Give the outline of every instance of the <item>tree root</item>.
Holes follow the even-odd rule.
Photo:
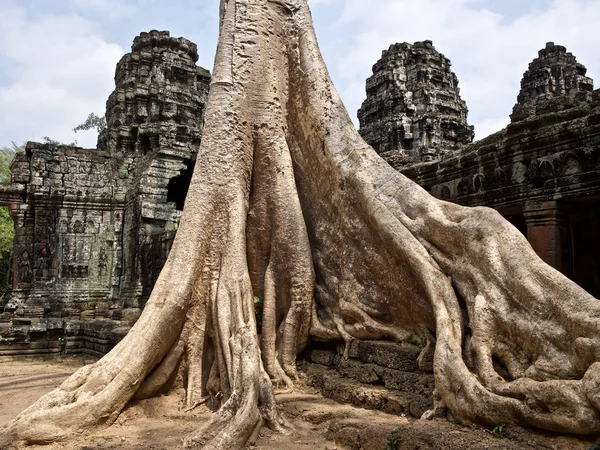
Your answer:
[[[306,0],[222,0],[220,36],[205,118],[203,138],[180,225],[168,259],[140,319],[125,339],[98,363],[83,368],[20,415],[0,434],[0,447],[14,443],[47,443],[112,423],[129,400],[158,394],[179,381],[186,389],[186,409],[191,409],[212,397],[221,405],[209,421],[184,441],[187,448],[238,449],[256,437],[262,425],[287,433],[290,425],[276,411],[273,383],[291,389],[296,376],[295,359],[310,339],[346,342],[345,357],[353,339],[411,340],[427,344],[418,361],[422,367],[434,349],[435,407],[426,417],[441,414],[445,408],[457,418],[486,424],[517,423],[554,431],[584,434],[600,432],[600,302],[542,262],[519,232],[496,212],[485,208],[466,208],[438,200],[390,167],[358,136],[333,86],[319,52]],[[254,295],[263,299],[263,321],[259,331],[254,312]]]

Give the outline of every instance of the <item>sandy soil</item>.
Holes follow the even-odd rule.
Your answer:
[[[45,446],[33,446],[29,449],[61,450],[132,449],[175,449],[181,447],[182,438],[197,428],[199,424],[208,418],[211,413],[208,407],[202,406],[187,414],[180,409],[182,393],[175,392],[169,395],[137,402],[126,409],[112,426],[94,434],[79,437],[67,443],[61,443]],[[6,424],[45,393],[60,385],[63,380],[84,364],[94,362],[87,357],[37,358],[22,358],[0,359],[0,427]],[[295,420],[293,435],[280,435],[264,429],[254,447],[264,449],[287,449],[285,450],[316,449],[340,450],[347,448],[327,440],[323,435],[321,428],[303,420]],[[323,400],[325,404],[329,403],[335,407],[335,403],[324,399],[308,389],[279,397],[280,402],[291,407],[291,416],[307,407],[299,406],[305,401]]]
[[[500,435],[478,426],[462,426],[445,420],[421,421],[337,403],[321,396],[315,389],[300,381],[295,393],[278,396],[279,407],[291,423],[294,431],[289,435],[276,434],[264,428],[256,442],[251,444],[250,448],[297,450],[342,450],[346,449],[383,450],[393,445],[400,450],[424,449],[473,450],[483,449],[506,450],[528,449],[589,450],[594,445],[594,439],[533,432],[515,426],[507,427]],[[206,405],[187,413],[180,409],[182,392],[175,393],[134,403],[126,409],[112,426],[92,434],[80,436],[66,443],[58,443],[43,447],[33,446],[29,449],[59,450],[142,449],[160,450],[181,448],[182,439],[212,414]],[[42,395],[58,385],[77,368],[94,361],[81,357],[0,359],[0,428]]]

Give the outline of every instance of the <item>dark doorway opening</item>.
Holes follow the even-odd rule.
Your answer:
[[[600,232],[600,199],[591,199],[584,201],[573,201],[566,205],[568,217],[572,262],[572,279],[596,298],[600,298]]]
[[[527,227],[525,219],[522,213],[518,213],[516,214],[508,214],[504,216],[506,220],[507,220],[514,226],[526,237],[527,237]]]
[[[167,202],[174,202],[176,205],[176,209],[182,211],[189,188],[193,172],[195,161],[189,160],[185,160],[184,163],[187,167],[180,171],[180,175],[174,177],[169,181],[168,185]]]

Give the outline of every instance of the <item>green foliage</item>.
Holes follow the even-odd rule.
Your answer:
[[[11,180],[10,165],[17,151],[22,151],[25,145],[24,144],[20,146],[13,142],[12,141],[11,147],[0,147],[0,184],[8,184]]]
[[[42,138],[42,142],[52,147],[53,148],[63,145],[74,147],[77,146],[77,141],[74,141],[68,144],[62,143],[51,138],[47,136],[43,136]]]
[[[10,153],[5,153],[5,149],[0,149],[0,184],[6,184],[10,183],[11,177],[10,166],[9,168],[10,162],[7,162],[10,156]]]
[[[398,444],[400,440],[399,433],[399,429],[393,429],[387,437],[387,443],[386,450],[396,450]]]
[[[491,430],[491,434],[499,438],[504,438],[505,436],[503,433],[505,426],[506,425],[500,425],[495,427]]]
[[[92,112],[88,116],[84,123],[77,126],[73,129],[74,132],[91,130],[94,129],[100,132],[105,129],[107,125],[105,117],[100,117],[96,115]]]
[[[63,355],[66,353],[66,341],[63,337],[59,337],[58,339],[59,347],[59,352],[62,356]]]
[[[10,256],[10,252],[14,236],[14,224],[7,207],[0,207],[0,293],[6,292],[8,284],[8,277]],[[10,183],[11,179],[10,165],[17,151],[23,151],[24,144],[20,146],[13,142],[10,147],[4,147],[0,148],[0,184],[6,184]]]
[[[8,286],[8,275],[9,269],[10,253],[14,236],[14,224],[7,207],[0,207],[0,292],[5,292]]]
[[[14,228],[12,219],[10,215],[7,207],[0,207],[0,252],[9,252],[11,247],[14,236]]]

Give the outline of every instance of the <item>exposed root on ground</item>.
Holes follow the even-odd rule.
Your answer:
[[[205,118],[205,130],[183,216],[172,250],[143,314],[126,338],[96,365],[83,367],[59,388],[45,396],[3,430],[0,445],[50,442],[112,423],[131,398],[145,398],[181,385],[186,389],[185,407],[188,411],[207,401],[219,408],[210,421],[185,440],[186,447],[241,449],[264,425],[283,432],[290,429],[275,407],[274,387],[293,389],[296,357],[310,339],[351,343],[355,339],[411,340],[424,343],[423,356],[435,350],[436,408],[425,417],[440,415],[446,407],[458,418],[494,425],[516,423],[569,433],[600,432],[600,306],[597,300],[543,262],[534,253],[523,236],[497,213],[485,208],[470,209],[437,200],[383,162],[356,132],[331,82],[318,49],[306,0],[222,0],[220,40]],[[262,302],[262,322],[256,325],[254,296]]]

